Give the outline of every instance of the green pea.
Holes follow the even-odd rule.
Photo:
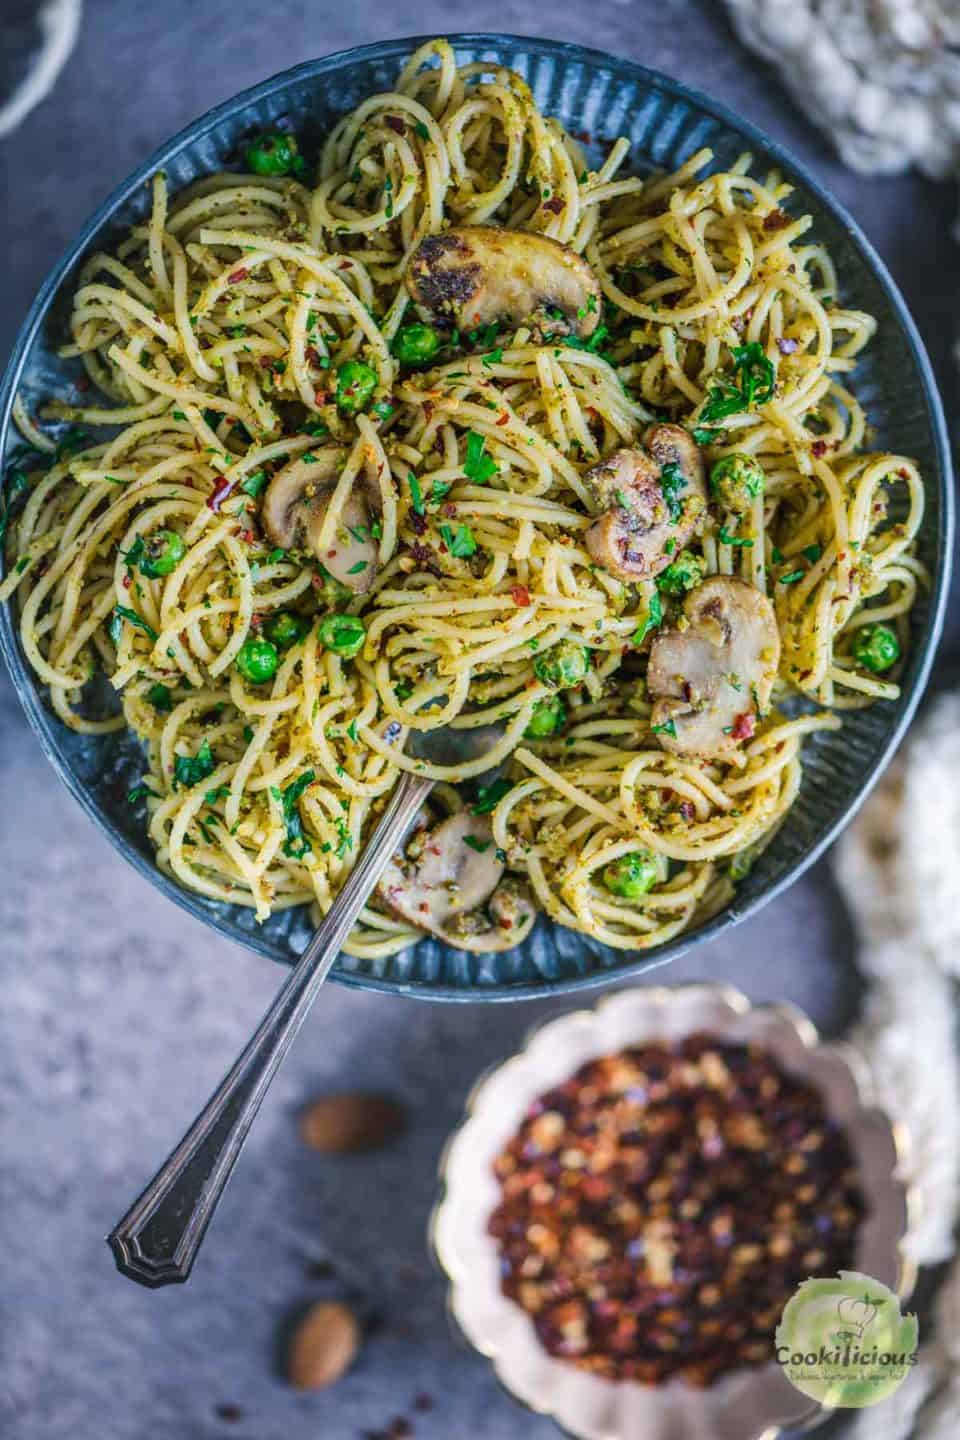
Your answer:
[[[680,554],[658,577],[656,583],[659,590],[670,595],[680,595],[700,584],[704,572],[704,565],[690,550],[683,550]]]
[[[528,725],[524,732],[524,738],[535,739],[548,737],[563,729],[567,716],[566,706],[559,694],[536,702]]]
[[[441,344],[440,337],[436,329],[424,323],[415,323],[401,328],[397,334],[393,349],[395,354],[403,365],[419,365],[427,363],[437,354]]]
[[[363,361],[349,360],[337,372],[336,401],[340,410],[349,415],[364,409],[369,402],[377,386],[378,376],[373,367]]]
[[[319,639],[326,648],[345,658],[351,658],[358,654],[362,648],[365,640],[365,628],[362,620],[355,615],[337,613],[323,617],[318,628]]]
[[[659,878],[657,861],[654,855],[647,851],[637,851],[629,853],[610,863],[603,871],[603,882],[610,892],[622,898],[630,900],[638,899],[652,888]]]
[[[285,132],[274,131],[264,133],[251,142],[246,151],[246,164],[251,171],[261,176],[279,176],[301,173],[305,167],[305,162],[300,154],[295,137]]]
[[[582,646],[570,641],[562,641],[544,654],[537,657],[533,665],[534,673],[540,681],[552,689],[557,690],[573,687],[581,683],[589,667],[588,653]]]
[[[881,673],[891,668],[900,657],[900,645],[896,632],[888,625],[878,623],[864,626],[857,631],[852,642],[852,653],[858,664],[875,673]]]
[[[264,634],[278,649],[285,650],[303,638],[309,628],[309,623],[304,617],[290,612],[281,611],[267,619],[263,627]]]
[[[157,530],[145,543],[139,563],[140,571],[150,579],[169,575],[187,552],[183,538],[176,532],[168,529]]]
[[[261,684],[270,680],[275,674],[278,663],[278,652],[275,645],[264,639],[248,639],[239,651],[236,662],[237,667],[243,677],[252,684]]]
[[[710,483],[713,496],[732,513],[745,514],[751,509],[753,501],[764,493],[765,475],[762,467],[752,456],[742,453],[735,453],[722,458],[713,465],[710,474]]]

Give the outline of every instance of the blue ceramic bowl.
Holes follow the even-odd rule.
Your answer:
[[[941,623],[947,589],[952,521],[950,458],[943,417],[928,359],[902,298],[858,226],[793,157],[726,109],[665,76],[580,46],[494,34],[454,36],[459,60],[501,60],[526,77],[540,106],[572,128],[603,140],[625,134],[631,142],[634,168],[676,167],[702,146],[709,145],[723,166],[749,148],[759,168],[779,167],[797,188],[796,204],[811,213],[836,262],[845,303],[877,315],[880,331],[856,375],[857,390],[878,429],[878,445],[915,456],[927,480],[929,504],[920,538],[920,554],[934,578],[932,590],[915,610],[913,642],[900,700],[850,714],[842,731],[810,737],[802,789],[786,824],[721,916],[663,946],[633,953],[617,952],[542,919],[526,942],[507,954],[474,957],[430,939],[384,961],[359,961],[344,955],[334,976],[346,983],[424,997],[468,1000],[521,998],[601,984],[657,966],[738,923],[782,891],[822,854],[874,785],[908,726],[927,678]],[[286,118],[303,134],[308,151],[337,118],[372,93],[392,88],[401,65],[421,40],[405,39],[362,47],[298,66],[217,107],[166,144],[100,207],[44,284],[22,328],[0,391],[0,448],[13,448],[9,414],[16,392],[23,393],[29,409],[64,386],[74,371],[55,354],[78,267],[90,249],[109,247],[122,231],[147,211],[149,178],[162,166],[175,190],[220,167],[232,167],[241,137]],[[27,715],[60,777],[125,858],[176,903],[239,943],[277,961],[290,962],[306,942],[309,926],[305,911],[280,914],[258,927],[248,910],[214,903],[186,891],[155,869],[142,816],[126,805],[125,792],[142,770],[139,747],[132,736],[80,737],[59,725],[22,655],[9,607],[0,618],[0,644]]]

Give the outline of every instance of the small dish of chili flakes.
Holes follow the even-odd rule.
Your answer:
[[[536,1099],[494,1165],[502,1197],[488,1224],[501,1256],[503,1293],[531,1314],[538,1339],[547,1351],[606,1379],[659,1384],[678,1374],[695,1386],[709,1384],[726,1371],[772,1359],[774,1332],[785,1304],[804,1279],[853,1268],[856,1232],[865,1208],[848,1136],[825,1112],[823,1097],[811,1083],[790,1075],[759,1045],[727,1044],[712,1035],[695,1034],[671,1045],[651,1043],[587,1062],[568,1080]]]
[[[500,1380],[516,1397],[582,1440],[753,1440],[811,1420],[820,1407],[789,1384],[771,1351],[782,1304],[807,1276],[853,1268],[907,1295],[913,1274],[902,1250],[909,1217],[901,1134],[872,1102],[864,1064],[848,1044],[821,1044],[811,1021],[789,1006],[756,1006],[731,987],[708,985],[630,988],[604,998],[594,1009],[557,1016],[534,1031],[523,1049],[477,1083],[463,1124],[446,1149],[431,1236],[448,1280],[451,1313],[468,1340],[491,1361]]]

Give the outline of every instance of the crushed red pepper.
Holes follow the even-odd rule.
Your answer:
[[[756,1045],[729,1044],[707,1034],[694,1034],[673,1045],[650,1043],[592,1061],[534,1103],[494,1166],[503,1195],[488,1224],[500,1250],[502,1291],[531,1315],[539,1340],[549,1353],[604,1378],[658,1384],[678,1375],[695,1386],[707,1386],[727,1371],[771,1360],[774,1335],[784,1304],[803,1279],[853,1267],[855,1235],[865,1210],[849,1143],[813,1084],[785,1072],[773,1056]]]

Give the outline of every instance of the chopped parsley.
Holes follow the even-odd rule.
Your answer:
[[[140,782],[128,791],[126,797],[127,803],[133,805],[145,797],[158,798],[155,792],[148,787],[145,783]]]
[[[286,830],[286,836],[282,848],[284,854],[290,858],[301,859],[312,849],[310,839],[304,832],[302,820],[298,806],[298,802],[303,793],[315,781],[315,771],[307,770],[281,792],[271,786],[271,793],[280,801]]]
[[[337,859],[343,859],[348,851],[353,848],[353,840],[346,821],[341,817],[336,817],[334,822],[338,838],[338,843],[334,853]]]
[[[502,799],[512,787],[512,782],[504,778],[499,778],[487,785],[478,785],[476,799],[471,808],[473,815],[482,815],[492,813]]]
[[[240,483],[240,490],[253,497],[258,497],[267,481],[267,475],[265,470],[257,470]]]
[[[210,775],[216,766],[208,737],[204,738],[194,757],[179,755],[174,756],[174,766],[173,789],[178,789],[181,785],[187,788],[192,788]]]
[[[485,437],[472,430],[467,433],[466,456],[463,468],[467,478],[479,485],[487,483],[498,471],[498,467],[493,457],[485,450],[486,442]]]
[[[126,621],[135,627],[141,629],[155,643],[158,637],[157,633],[149,623],[135,611],[126,606],[118,605],[114,609],[108,628],[108,634],[115,645],[119,644],[122,633],[123,622]]]
[[[485,853],[490,847],[493,841],[482,841],[471,835],[464,836],[464,844],[468,846],[476,852],[480,854]]]
[[[440,532],[450,554],[456,558],[466,558],[474,554],[477,549],[477,543],[473,533],[468,526],[461,524],[454,530],[450,525],[444,524],[440,526]]]
[[[654,725],[651,727],[653,734],[666,734],[676,739],[676,727],[673,718],[661,725]]]
[[[710,444],[723,433],[722,428],[716,428],[716,422],[766,403],[773,398],[776,380],[775,364],[768,358],[760,342],[751,342],[731,349],[734,366],[733,377],[716,379],[711,382],[699,416],[700,424],[693,430],[693,437],[697,444]]]
[[[632,636],[630,641],[634,645],[640,645],[651,631],[659,627],[663,619],[663,606],[661,596],[658,590],[655,590],[651,598],[646,616]]]
[[[680,466],[675,462],[669,462],[661,467],[660,483],[661,489],[669,514],[671,521],[676,522],[681,516],[683,509],[683,502],[680,498],[680,492],[686,489],[687,481]]]
[[[754,543],[753,539],[747,538],[743,538],[730,534],[725,527],[721,527],[718,536],[720,543],[728,546],[749,548],[753,547]]]

